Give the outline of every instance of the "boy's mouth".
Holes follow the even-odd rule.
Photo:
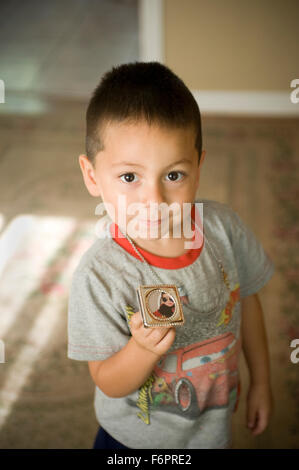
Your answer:
[[[143,219],[139,219],[140,222],[144,224],[151,225],[157,225],[161,224],[162,219],[151,220]]]

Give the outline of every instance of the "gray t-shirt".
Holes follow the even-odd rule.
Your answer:
[[[204,240],[203,246],[196,259],[182,267],[153,267],[165,284],[179,285],[186,324],[177,327],[175,341],[167,353],[156,364],[152,374],[139,390],[123,398],[109,398],[97,386],[95,390],[95,410],[98,421],[109,434],[129,448],[172,449],[209,448],[227,448],[231,441],[231,416],[237,405],[240,386],[238,370],[239,355],[241,348],[240,327],[241,317],[240,298],[255,294],[268,282],[274,271],[273,264],[252,232],[228,205],[202,198],[195,201],[203,204],[203,218]],[[69,299],[68,318],[68,358],[87,361],[104,360],[120,350],[128,341],[131,335],[128,321],[132,313],[140,310],[135,289],[140,285],[155,284],[141,260],[134,256],[113,238],[107,237],[96,240],[83,256],[73,275]],[[230,288],[224,282],[218,259],[222,263]]]

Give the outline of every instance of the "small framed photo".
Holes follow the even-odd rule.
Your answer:
[[[184,324],[184,318],[182,306],[178,290],[175,285],[162,284],[160,285],[141,285],[137,290],[137,294],[144,325],[146,327],[166,327],[182,325]]]

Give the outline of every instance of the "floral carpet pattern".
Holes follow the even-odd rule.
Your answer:
[[[286,336],[289,340],[290,345],[293,340],[298,340],[297,347],[299,346],[299,252],[298,248],[299,236],[299,153],[298,136],[296,141],[278,136],[276,139],[276,150],[273,155],[272,171],[272,185],[273,191],[277,205],[277,216],[278,222],[273,234],[276,239],[279,252],[279,260],[276,264],[284,279],[284,294],[281,303],[281,337]],[[299,352],[296,355],[298,362],[297,368],[293,362],[288,362],[288,378],[287,383],[289,392],[296,404],[295,424],[290,427],[290,433],[298,438],[298,449],[299,447],[298,424],[299,422]]]
[[[83,254],[96,238],[95,230],[96,218],[94,214],[97,201],[88,194],[83,184],[77,157],[83,149],[85,103],[54,101],[46,101],[47,113],[41,116],[0,114],[1,133],[0,156],[1,217],[0,222],[0,338],[5,344],[5,363],[0,363],[0,448],[72,448],[91,448],[98,427],[93,410],[94,389],[86,363],[67,359],[67,310],[68,294],[72,273]],[[203,139],[207,154],[202,173],[199,196],[229,203],[257,235],[274,262],[276,271],[271,281],[262,289],[260,296],[264,310],[270,349],[273,391],[275,400],[275,412],[268,428],[261,436],[252,437],[246,427],[246,389],[249,381],[244,359],[241,364],[242,390],[239,409],[234,418],[234,448],[299,448],[299,365],[291,362],[291,340],[299,338],[299,252],[298,248],[299,234],[299,154],[298,119],[250,118],[237,118],[203,116]]]

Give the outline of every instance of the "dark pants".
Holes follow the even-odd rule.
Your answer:
[[[100,427],[96,436],[95,441],[93,447],[93,449],[127,449],[129,448],[125,446],[117,441],[111,436],[101,427]]]

